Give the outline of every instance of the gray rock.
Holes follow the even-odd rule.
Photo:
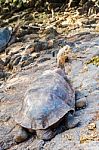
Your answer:
[[[5,28],[1,28],[0,31],[0,52],[4,51],[6,46],[7,46],[7,45],[11,38],[12,31],[8,29],[10,28],[7,27]]]
[[[14,66],[18,65],[21,59],[21,55],[15,59],[13,63],[13,67]]]
[[[51,59],[52,58],[46,57],[41,57],[43,58],[39,58],[38,63],[42,63]]]
[[[6,74],[4,73],[6,72],[0,71],[0,79],[3,78],[5,78]]]

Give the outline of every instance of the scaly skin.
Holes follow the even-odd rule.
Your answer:
[[[67,45],[65,46],[59,50],[58,54],[57,55],[57,66],[58,68],[62,68],[63,69],[66,61],[68,58],[68,54],[71,50],[70,46]]]

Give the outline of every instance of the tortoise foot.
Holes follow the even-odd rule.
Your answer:
[[[48,129],[44,130],[38,130],[36,131],[37,135],[38,138],[46,141],[49,140],[51,140],[55,135],[55,134],[52,130]]]
[[[78,100],[77,99],[75,105],[76,109],[79,109],[87,107],[86,106],[86,98],[82,98]]]
[[[71,113],[68,113],[67,117],[66,115],[66,120],[65,125],[67,129],[71,129],[78,126],[80,122],[79,119],[75,118],[74,117]]]
[[[18,127],[17,128],[18,131],[14,137],[14,141],[18,143],[20,143],[24,141],[28,138],[28,134],[25,130],[25,129],[20,126]]]

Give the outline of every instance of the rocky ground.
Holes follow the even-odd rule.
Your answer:
[[[16,39],[0,54],[0,150],[39,150],[78,150],[99,150],[99,85],[98,83],[99,79],[98,75],[99,69],[99,18],[98,20],[99,15],[81,16],[77,13],[70,12],[57,14],[53,20],[48,15],[35,13],[33,14],[30,10],[30,14],[26,12],[21,12],[20,15],[23,16],[23,25],[21,19],[20,23],[21,22],[18,33],[15,35]],[[37,76],[41,75],[44,70],[56,68],[56,55],[58,51],[61,47],[65,46],[66,44],[70,46],[72,50],[68,55],[68,59],[65,65],[65,71],[74,88],[76,92],[76,99],[85,99],[87,104],[85,108],[80,110],[76,110],[75,117],[80,120],[80,125],[73,129],[67,130],[57,135],[50,141],[46,142],[36,139],[32,136],[24,142],[19,144],[15,143],[13,138],[16,133],[16,124],[14,120],[14,114],[20,110],[26,89],[32,84],[33,79]],[[13,17],[6,19],[2,18],[2,25],[4,28],[6,20],[10,20],[8,24],[13,26],[11,19],[19,17],[15,13]]]

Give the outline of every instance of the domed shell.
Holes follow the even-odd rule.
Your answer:
[[[64,74],[62,70],[46,70],[42,75],[38,77],[34,80],[32,85],[27,91],[25,95],[25,100],[24,98],[23,104],[21,109],[18,113],[15,118],[15,121],[25,128],[34,129],[45,129],[57,122],[67,113],[70,111],[74,111],[75,109],[75,94],[68,80],[64,79]]]

